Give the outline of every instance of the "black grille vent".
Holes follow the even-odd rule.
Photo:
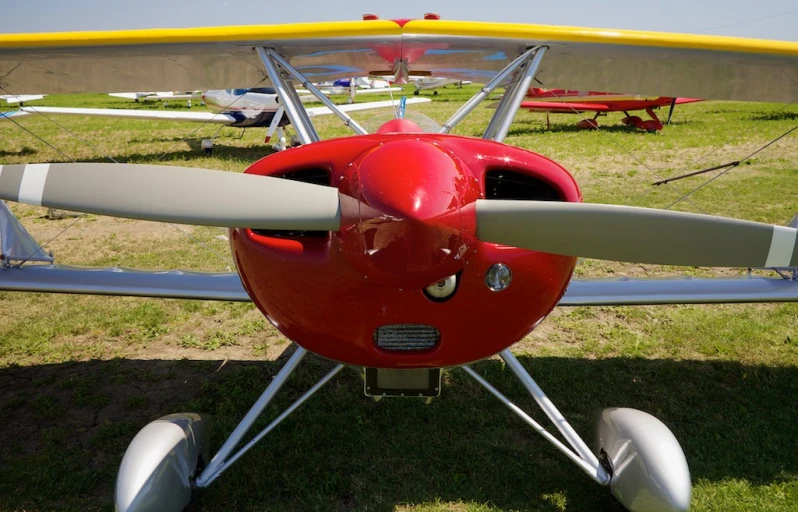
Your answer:
[[[429,325],[415,324],[394,324],[379,327],[375,330],[373,336],[376,345],[382,349],[396,351],[414,351],[427,350],[435,347],[439,340],[440,334],[437,328]]]
[[[485,195],[486,199],[553,201],[564,201],[563,196],[558,188],[538,178],[519,172],[507,170],[489,170],[485,176]]]
[[[308,183],[325,186],[330,186],[331,182],[330,178],[330,174],[326,169],[316,168],[311,168],[292,172],[279,176],[274,176],[280,178]],[[281,238],[292,237],[326,237],[330,233],[326,231],[279,230],[254,229],[253,232],[258,235],[264,236]]]

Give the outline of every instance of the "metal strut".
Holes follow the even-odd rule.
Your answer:
[[[266,389],[231,434],[217,453],[194,482],[194,486],[198,488],[205,488],[211,483],[252,447],[308,399],[342,369],[343,365],[339,364],[329,372],[250,441],[233,455],[233,451],[298,365],[307,352],[303,347],[299,347],[280,370]]]
[[[308,144],[314,142],[318,142],[320,138],[299,99],[291,83],[284,80],[274,60],[267,52],[267,50],[261,47],[257,47],[256,50],[263,63],[268,76],[278,94],[278,97],[282,103],[292,125],[293,125],[302,144]]]
[[[573,448],[571,449],[550,433],[471,368],[467,365],[461,368],[478,382],[560,451],[576,464],[595,481],[601,485],[608,485],[611,478],[607,471],[581,438],[574,430],[537,384],[509,350],[505,349],[500,355],[507,365],[519,379],[563,436]]]
[[[0,202],[0,268],[9,267],[17,261],[19,265],[28,261],[47,262],[52,263],[54,259],[51,253],[45,251],[16,218],[1,199]],[[0,165],[0,172],[3,166]]]
[[[349,127],[358,134],[363,135],[369,134],[366,130],[347,114],[336,105],[313,84],[276,52],[271,49],[266,49],[265,53],[280,65],[284,69],[298,81],[321,102],[343,121],[345,125]]]
[[[502,70],[479,91],[473,96],[454,114],[450,117],[439,131],[439,133],[448,133],[455,127],[498,87],[503,82],[514,72],[538,53],[542,54],[546,47],[538,47],[531,48],[515,59]]]
[[[501,142],[505,139],[511,125],[524,97],[525,97],[545,53],[546,47],[538,47],[532,50],[534,55],[531,59],[525,61],[526,68],[523,72],[520,79],[507,89],[482,138]]]

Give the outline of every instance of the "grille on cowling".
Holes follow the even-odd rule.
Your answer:
[[[433,326],[420,324],[394,324],[378,327],[374,332],[373,337],[377,346],[385,350],[400,351],[414,351],[427,350],[435,347],[439,340],[440,334],[437,328]]]

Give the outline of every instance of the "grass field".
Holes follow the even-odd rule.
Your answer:
[[[0,293],[0,510],[111,510],[116,470],[129,440],[148,422],[164,414],[186,410],[205,412],[215,417],[214,447],[218,447],[282,364],[292,347],[250,304],[126,298]],[[704,306],[561,308],[513,350],[578,432],[592,440],[593,410],[610,406],[632,406],[659,416],[681,441],[692,473],[694,511],[798,511],[798,304]],[[609,496],[462,372],[448,371],[442,397],[428,406],[413,399],[373,401],[363,396],[360,378],[346,369],[197,498],[200,510],[533,511],[614,510]],[[741,159],[798,123],[798,105],[707,102],[678,107],[672,124],[656,135],[620,126],[620,114],[599,119],[604,128],[593,133],[574,129],[578,116],[555,115],[548,130],[543,115],[520,112],[506,142],[545,154],[573,172],[587,201],[664,208],[708,179],[705,175],[658,188],[649,184],[656,179]],[[264,131],[221,128],[212,157],[199,153],[199,143],[219,127],[165,122],[31,116],[18,119],[20,124],[58,149],[52,149],[10,122],[0,120],[0,164],[109,160],[203,167],[239,172],[270,151],[262,144]],[[94,216],[49,221],[42,209],[14,204],[11,208],[41,243],[55,238],[48,246],[61,264],[220,271],[232,268],[224,230],[133,221]],[[676,205],[677,209],[783,224],[798,212],[798,137],[793,133]],[[578,276],[732,275],[740,269],[673,268],[586,260],[577,267]],[[272,418],[332,366],[328,361],[309,356],[266,413]],[[546,419],[499,360],[492,359],[473,366],[543,424]],[[444,88],[433,103],[408,108],[442,122],[477,88]],[[97,95],[51,96],[35,104],[134,108],[132,103]],[[479,136],[493,110],[479,108],[454,133]],[[324,138],[347,134],[335,119],[318,118],[316,124]],[[361,113],[355,117],[372,129],[385,114]]]

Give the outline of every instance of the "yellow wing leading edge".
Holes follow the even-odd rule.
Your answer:
[[[556,26],[432,20],[413,20],[401,25],[389,20],[274,25],[23,34],[0,34],[0,85],[12,93],[107,92],[119,90],[185,90],[239,88],[263,84],[265,74],[253,48],[259,46],[273,47],[313,81],[360,76],[392,68],[396,60],[404,60],[412,73],[485,82],[528,47],[538,45],[550,46],[537,75],[544,87],[589,90],[621,91],[645,96],[682,96],[713,99],[790,102],[798,97],[798,43],[711,36]]]

